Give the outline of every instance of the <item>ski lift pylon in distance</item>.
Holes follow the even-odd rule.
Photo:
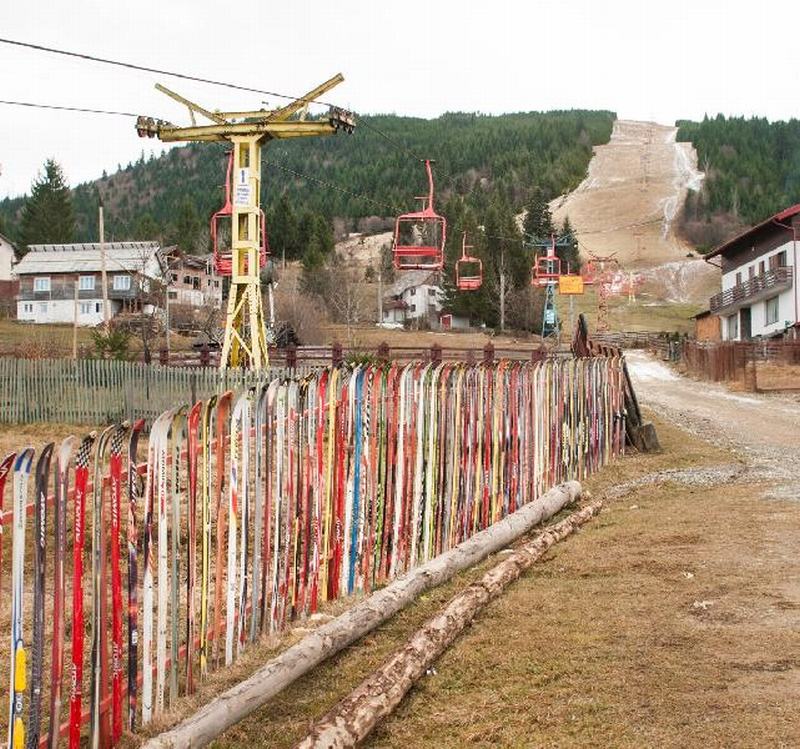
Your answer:
[[[428,195],[416,199],[422,201],[422,210],[400,215],[396,221],[392,252],[395,270],[441,270],[444,263],[444,249],[446,238],[446,219],[435,212],[434,205],[434,185],[430,159],[424,161],[428,179]]]

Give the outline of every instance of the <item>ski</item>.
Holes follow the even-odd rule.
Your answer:
[[[163,442],[166,438],[166,428],[171,421],[172,411],[166,411],[157,418],[151,428],[148,447],[148,468],[144,495],[145,501],[143,533],[142,594],[142,724],[150,723],[153,713],[153,665],[152,661],[153,631],[154,581],[153,568],[153,523],[154,507],[158,493],[158,484],[162,470],[160,464]]]
[[[181,529],[180,513],[181,483],[181,452],[185,439],[187,423],[184,406],[174,414],[170,431],[171,444],[170,487],[171,509],[170,533],[171,547],[170,597],[169,614],[171,626],[170,644],[171,648],[169,683],[169,707],[173,706],[178,697],[179,627],[180,623],[179,608],[180,537]]]
[[[14,463],[13,490],[12,563],[11,620],[11,654],[9,695],[10,701],[8,732],[8,749],[22,749],[25,745],[25,727],[23,722],[24,694],[27,688],[26,653],[24,643],[24,586],[25,534],[27,503],[27,489],[35,450],[29,447],[19,453]]]
[[[188,535],[187,568],[186,666],[186,694],[194,693],[194,671],[196,628],[196,589],[197,511],[198,460],[200,451],[198,440],[198,427],[203,405],[203,401],[197,401],[190,410],[187,419],[187,458],[188,488],[187,529]]]
[[[208,668],[208,614],[210,579],[211,531],[211,482],[212,460],[211,440],[213,416],[218,396],[212,396],[203,406],[201,434],[202,454],[202,462],[201,523],[202,527],[201,548],[201,578],[199,640],[199,665],[201,680],[207,676]]]
[[[72,634],[70,688],[70,706],[69,745],[70,749],[78,749],[80,744],[82,698],[84,622],[83,607],[83,554],[85,534],[85,508],[91,450],[97,435],[92,432],[83,439],[79,447],[75,464],[74,480],[73,557]]]
[[[75,436],[69,436],[62,441],[56,456],[56,467],[54,511],[55,515],[54,528],[55,535],[53,571],[53,621],[51,657],[51,686],[48,737],[48,749],[55,749],[59,742],[61,702],[64,656],[64,609],[65,587],[65,561],[67,537],[67,505],[69,478],[69,468],[76,441]]]
[[[136,520],[137,506],[141,497],[142,484],[137,468],[138,441],[145,422],[141,419],[133,423],[128,442],[128,480],[127,484],[128,504],[128,519],[127,538],[128,560],[128,662],[127,667],[128,705],[128,728],[131,732],[135,729],[138,685],[137,680],[138,645],[138,533]]]
[[[4,492],[7,481],[7,477],[12,473],[14,462],[16,458],[16,453],[10,453],[4,457],[0,464],[0,600],[2,600],[2,553],[5,517],[3,512]]]
[[[91,679],[90,702],[90,744],[93,749],[98,749],[101,737],[101,702],[106,673],[105,651],[106,613],[104,598],[105,592],[103,583],[105,578],[105,542],[106,538],[103,511],[103,486],[106,450],[112,437],[119,427],[109,425],[99,436],[95,453],[92,504],[92,617]]]
[[[55,443],[49,443],[44,447],[37,461],[35,473],[34,522],[34,555],[33,620],[31,648],[31,669],[30,702],[26,735],[26,748],[37,749],[41,730],[41,715],[44,672],[45,587],[46,555],[47,539],[46,535],[47,505],[51,459]]]
[[[123,612],[121,571],[120,566],[120,536],[122,505],[122,454],[125,435],[129,427],[128,422],[124,422],[112,433],[109,462],[111,497],[111,579],[112,613],[111,676],[112,698],[112,744],[116,744],[121,737],[123,728],[122,723],[123,642],[122,625]]]
[[[216,527],[214,612],[212,658],[215,666],[219,666],[219,645],[222,626],[222,602],[224,569],[223,560],[223,551],[226,528],[226,521],[225,506],[223,502],[225,471],[225,462],[226,428],[229,422],[230,406],[233,395],[232,391],[227,391],[218,398],[216,412],[216,448],[214,497],[216,521]]]

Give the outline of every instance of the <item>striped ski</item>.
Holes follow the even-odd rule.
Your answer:
[[[27,686],[26,651],[24,645],[24,575],[27,490],[34,453],[33,448],[27,448],[17,455],[14,465],[13,490],[13,522],[12,537],[11,646],[10,683],[9,691],[10,701],[8,733],[8,749],[22,749],[25,745],[25,727],[23,722],[24,696]]]
[[[31,647],[31,670],[30,705],[26,735],[26,746],[30,749],[37,749],[40,735],[44,678],[44,665],[45,593],[47,500],[49,484],[51,459],[55,443],[49,443],[44,447],[37,461],[35,473],[34,522],[34,574],[33,597],[33,627]]]
[[[141,480],[137,470],[138,441],[144,425],[144,420],[138,420],[133,425],[129,435],[128,446],[128,474],[127,487],[128,509],[127,545],[128,553],[128,655],[127,674],[128,696],[128,730],[133,731],[136,727],[138,643],[138,533],[136,517],[141,496]]]

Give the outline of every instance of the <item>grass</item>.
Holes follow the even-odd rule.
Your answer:
[[[800,636],[792,627],[797,596],[787,589],[787,580],[797,579],[798,568],[790,538],[800,530],[795,506],[777,501],[757,501],[762,488],[742,485],[704,489],[669,485],[641,489],[612,504],[577,536],[556,547],[545,560],[488,607],[436,665],[437,674],[424,679],[367,742],[374,747],[548,746],[791,745],[797,733],[791,717],[797,695],[794,661],[786,655],[799,649]],[[417,603],[289,688],[217,741],[216,747],[258,745],[290,746],[303,736],[308,724],[334,706],[430,616],[494,562],[490,561],[422,597]],[[659,422],[663,453],[628,457],[613,464],[585,483],[588,491],[597,495],[617,484],[663,468],[687,468],[735,462],[734,456]],[[782,551],[768,564],[758,553],[767,544]]]

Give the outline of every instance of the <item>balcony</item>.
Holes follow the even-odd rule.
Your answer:
[[[793,270],[791,266],[775,268],[741,283],[710,298],[710,312],[717,314],[730,312],[791,288],[793,281]]]

